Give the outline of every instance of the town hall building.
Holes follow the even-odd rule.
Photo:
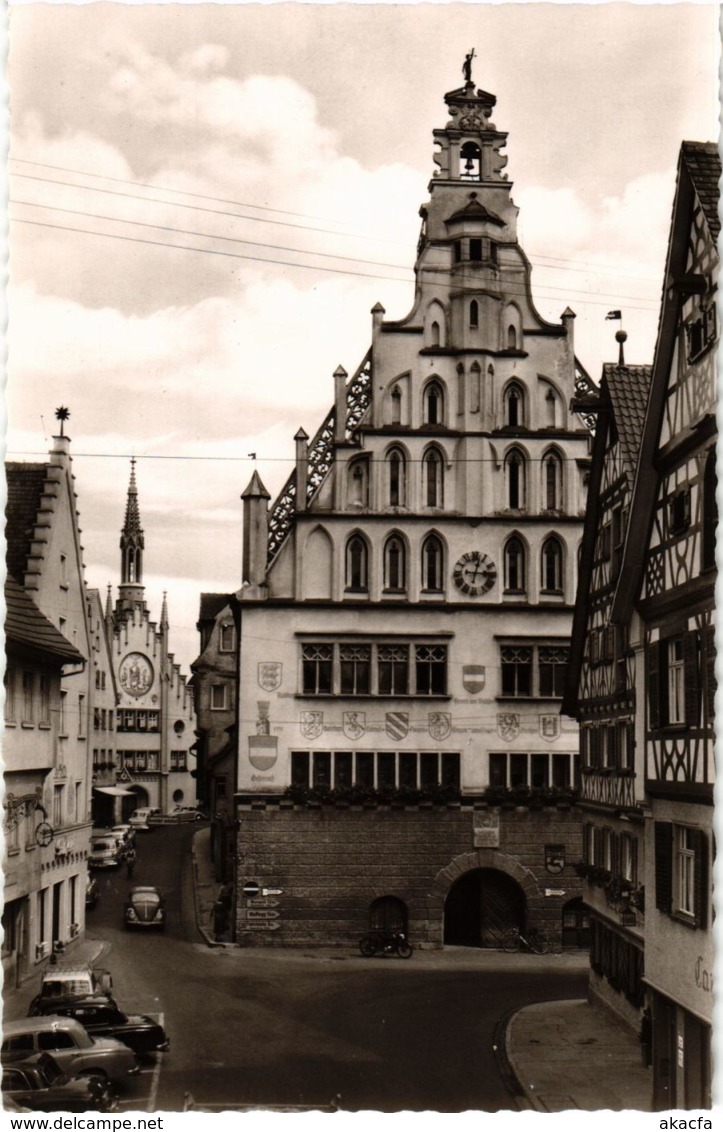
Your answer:
[[[574,804],[578,782],[578,725],[561,713],[589,466],[590,420],[570,411],[572,398],[593,388],[574,351],[574,314],[568,307],[555,324],[542,319],[532,300],[530,263],[517,239],[517,215],[503,152],[507,137],[490,120],[496,100],[467,77],[466,85],[445,95],[448,122],[434,132],[436,169],[422,208],[413,309],[400,321],[387,320],[380,304],[372,309],[371,348],[351,379],[341,366],[334,373],[334,406],[314,436],[297,431],[295,468],[274,504],[256,472],[244,493],[243,583],[234,601],[240,651],[236,810],[238,820],[236,938],[239,945],[348,945],[371,927],[403,929],[415,945],[461,944],[496,947],[508,927],[541,929],[557,945],[586,946],[587,924],[574,865],[581,856],[581,820]]]

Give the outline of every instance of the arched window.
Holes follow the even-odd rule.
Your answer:
[[[392,417],[392,423],[397,424],[401,423],[401,409],[402,395],[399,386],[394,386],[391,395]]]
[[[368,587],[368,549],[366,543],[360,535],[354,535],[348,541],[346,547],[346,569],[345,574],[347,590],[360,591],[365,592]]]
[[[481,401],[481,369],[479,363],[474,362],[471,367],[470,398],[470,408],[472,412],[479,412]]]
[[[431,325],[431,346],[440,346],[440,327],[438,321],[433,321]]]
[[[479,146],[473,142],[465,142],[461,148],[460,155],[463,163],[460,172],[461,179],[472,180],[481,180],[481,156]]]
[[[507,541],[504,551],[504,579],[506,591],[520,593],[526,590],[526,573],[525,550],[524,545],[518,537],[514,536]]]
[[[430,449],[426,454],[423,461],[425,498],[426,506],[438,508],[443,506],[443,471],[441,454],[435,449]]]
[[[510,324],[508,328],[507,339],[507,343],[508,349],[517,349],[517,334],[516,329],[514,325]]]
[[[384,586],[386,590],[402,591],[406,590],[406,556],[404,543],[399,536],[393,535],[385,542],[384,553]]]
[[[440,539],[435,535],[429,535],[423,543],[421,561],[422,587],[424,591],[443,592],[443,548]]]
[[[553,593],[563,593],[563,553],[561,544],[555,536],[551,536],[543,543],[541,555],[541,588],[544,592]]]
[[[513,427],[518,427],[524,425],[524,397],[522,388],[517,383],[512,383],[508,387],[505,393],[505,425]]]
[[[524,457],[517,449],[513,449],[507,456],[505,464],[506,474],[507,506],[512,509],[522,509],[525,505],[525,464]]]
[[[542,489],[543,506],[545,510],[562,510],[562,460],[557,452],[549,452],[543,457],[542,468],[542,474],[543,478]]]
[[[548,427],[555,427],[556,423],[556,412],[557,398],[551,389],[548,389],[545,399],[546,423]]]
[[[349,465],[349,482],[348,495],[349,505],[358,508],[368,506],[368,468],[366,460],[358,460]]]
[[[404,455],[399,449],[393,449],[387,457],[389,494],[389,506],[406,506],[406,463]]]
[[[442,388],[436,381],[431,381],[426,389],[424,396],[424,423],[429,424],[442,424],[444,419],[444,400]]]
[[[477,300],[473,299],[470,303],[469,310],[469,327],[476,330],[479,326],[479,305]]]

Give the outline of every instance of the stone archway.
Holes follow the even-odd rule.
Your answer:
[[[468,946],[497,946],[504,927],[524,927],[530,900],[537,904],[541,895],[535,875],[515,858],[491,849],[478,849],[459,856],[437,874],[428,900],[429,924],[439,943],[457,943]]]

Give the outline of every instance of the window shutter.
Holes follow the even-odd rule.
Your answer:
[[[647,654],[647,681],[648,703],[648,725],[651,730],[655,730],[661,727],[660,678],[660,663],[661,641],[649,643]]]
[[[655,822],[655,888],[656,906],[658,910],[669,914],[672,909],[672,875],[673,827],[671,822]]]
[[[704,676],[707,723],[711,728],[714,720],[714,702],[716,687],[715,662],[716,658],[715,635],[715,627],[710,625],[705,628],[704,640],[705,648],[705,661]]]
[[[700,691],[699,668],[699,637],[696,631],[685,633],[684,640],[685,707],[685,716],[688,726],[697,727],[700,722]]]
[[[706,833],[701,830],[694,830],[695,867],[694,886],[694,911],[696,927],[707,928],[708,890],[708,842]]]

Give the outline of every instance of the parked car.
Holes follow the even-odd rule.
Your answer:
[[[158,807],[143,807],[135,810],[130,817],[128,823],[134,830],[141,831],[147,831],[151,828],[149,824],[149,818],[162,812]]]
[[[95,994],[110,995],[112,988],[112,975],[107,969],[95,968],[88,964],[64,962],[46,968],[42,976],[40,990],[30,1004],[29,1016],[53,1013],[55,1003],[62,999],[70,997],[81,997]]]
[[[131,889],[124,907],[124,921],[126,929],[153,929],[164,930],[166,922],[166,912],[163,897],[157,888],[150,886],[138,886]]]
[[[23,1109],[38,1112],[76,1112],[93,1111],[104,1112],[115,1111],[118,1106],[116,1092],[106,1079],[96,1076],[69,1077],[60,1067],[56,1059],[48,1053],[35,1054],[24,1061],[2,1065],[2,1090],[3,1106],[14,1110]]]
[[[91,1036],[80,1022],[74,1018],[57,1014],[49,1014],[42,1017],[35,1016],[4,1024],[1,1052],[3,1064],[24,1060],[37,1053],[48,1052],[52,1053],[61,1070],[71,1076],[92,1075],[111,1080],[117,1080],[137,1075],[140,1070],[134,1054],[125,1044],[111,1036]]]
[[[121,838],[126,848],[134,845],[136,837],[136,830],[128,823],[114,825],[110,832]]]
[[[199,822],[208,820],[207,816],[202,810],[197,807],[189,806],[179,806],[174,807],[172,814],[181,822]]]
[[[120,864],[123,855],[121,847],[116,837],[109,833],[104,835],[94,837],[91,841],[91,847],[88,859],[89,868],[114,868]]]
[[[86,909],[92,909],[96,906],[99,896],[99,887],[97,878],[89,874],[86,880],[85,903]]]
[[[81,997],[71,997],[56,1004],[55,1009],[59,1015],[75,1021],[87,1030],[88,1034],[95,1038],[115,1038],[139,1056],[157,1051],[168,1051],[169,1040],[164,1028],[157,1019],[149,1015],[125,1014],[113,999],[100,995]]]

